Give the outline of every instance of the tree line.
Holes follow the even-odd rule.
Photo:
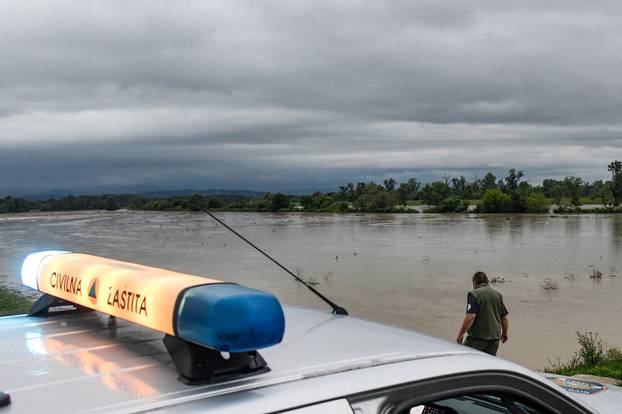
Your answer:
[[[279,193],[266,193],[260,197],[226,196],[205,196],[198,194],[187,196],[161,197],[152,198],[128,194],[69,196],[58,199],[36,200],[7,196],[0,200],[0,213],[16,213],[32,211],[114,210],[121,209],[152,211],[197,211],[201,206],[212,210],[231,211],[299,211],[322,212],[418,212],[408,206],[419,204],[429,206],[426,211],[444,213],[466,212],[472,205],[479,213],[544,213],[549,211],[551,204],[556,205],[559,212],[573,211],[583,204],[602,204],[606,212],[617,212],[622,201],[622,161],[615,160],[608,165],[610,180],[597,180],[591,183],[573,175],[560,179],[545,179],[540,185],[533,185],[524,179],[523,170],[510,169],[506,176],[498,178],[491,172],[469,181],[464,176],[454,177],[446,176],[441,180],[424,184],[415,177],[399,184],[395,178],[387,178],[380,184],[373,182],[348,183],[339,187],[338,191],[298,196]]]
[[[300,204],[304,210],[317,211],[341,211],[382,212],[403,211],[406,206],[419,202],[430,207],[427,211],[443,213],[468,211],[469,206],[475,206],[475,212],[486,213],[546,213],[553,203],[559,212],[572,211],[583,204],[601,204],[609,211],[615,212],[622,201],[622,161],[615,160],[608,165],[608,171],[611,175],[611,180],[597,180],[591,183],[575,176],[568,176],[562,179],[546,179],[539,185],[533,185],[524,179],[523,171],[511,168],[505,177],[498,178],[491,172],[470,181],[463,176],[455,177],[446,176],[441,180],[424,184],[414,177],[398,184],[394,178],[385,179],[382,184],[360,182],[356,184],[350,183],[339,187],[339,191],[325,194],[317,193],[300,198]]]

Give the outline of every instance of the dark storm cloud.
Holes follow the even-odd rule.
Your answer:
[[[0,15],[0,192],[26,192],[57,188],[88,190],[140,187],[250,187],[263,189],[328,187],[347,181],[414,174],[431,177],[449,173],[479,174],[487,169],[525,168],[533,180],[550,175],[578,174],[590,179],[604,177],[608,160],[622,157],[622,78],[618,76],[622,61],[622,27],[618,20],[622,7],[617,2],[549,1],[502,2],[490,1],[297,2],[183,2],[183,6],[162,2],[9,1],[3,3]]]

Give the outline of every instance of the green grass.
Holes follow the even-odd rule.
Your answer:
[[[622,361],[610,361],[601,363],[595,366],[583,365],[578,365],[570,367],[562,367],[553,371],[549,371],[560,375],[571,376],[578,374],[585,374],[606,377],[613,378],[618,380],[618,385],[622,385]]]
[[[602,205],[602,200],[598,198],[583,197],[579,197],[579,202],[583,205]],[[562,197],[561,202],[562,205],[571,205],[571,198],[567,197]],[[554,199],[550,197],[546,199],[552,204],[555,204]]]
[[[0,286],[0,316],[3,316],[15,314],[27,313],[30,309],[32,302],[26,298],[18,294],[14,293],[10,291],[5,287]]]
[[[583,374],[607,377],[618,380],[618,385],[622,385],[622,351],[615,347],[607,349],[598,335],[590,332],[577,332],[579,347],[573,356],[567,360],[563,360],[557,357],[552,360],[550,358],[548,365],[543,369],[547,372],[568,376],[579,374]]]
[[[575,369],[567,370],[562,370],[561,374],[565,375],[586,374],[607,377],[614,378],[620,381],[619,383],[622,383],[622,362],[618,361],[617,363],[610,363],[597,366],[593,367],[582,367],[580,366]]]
[[[420,200],[407,200],[406,202],[408,206],[426,206],[426,204],[424,201]],[[476,205],[479,201],[480,200],[474,199],[469,199],[465,201],[467,201],[469,205]]]
[[[570,206],[568,207],[562,207],[554,209],[553,212],[556,214],[618,214],[622,213],[622,207],[612,207],[612,206],[592,208],[580,207],[574,207]]]
[[[580,197],[579,201],[584,205],[602,205],[602,200],[597,198],[581,197]],[[570,201],[570,200],[571,199],[567,200]]]

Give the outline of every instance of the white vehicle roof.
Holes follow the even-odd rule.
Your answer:
[[[160,333],[120,320],[110,325],[108,316],[95,312],[70,314],[46,317],[17,316],[0,318],[0,390],[10,393],[12,404],[0,409],[0,414],[42,412],[138,412],[147,410],[197,412],[242,413],[276,412],[426,379],[460,373],[489,371],[510,372],[527,377],[547,387],[556,388],[554,384],[520,366],[464,347],[420,334],[354,318],[285,306],[286,328],[284,340],[281,344],[259,351],[270,367],[270,372],[221,383],[191,386],[182,383],[163,344]],[[592,397],[597,402],[604,397]]]

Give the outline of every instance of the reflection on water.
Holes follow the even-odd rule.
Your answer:
[[[622,221],[619,216],[614,218],[612,218],[612,230],[611,234],[612,244],[618,252],[622,247]]]
[[[496,236],[500,236],[504,230],[506,223],[506,219],[500,217],[494,216],[485,216],[482,220],[484,224],[489,237],[492,240],[494,240]]]
[[[455,336],[463,312],[470,275],[477,270],[505,278],[506,283],[497,287],[506,295],[512,323],[510,343],[502,348],[501,355],[533,367],[541,367],[551,354],[569,355],[575,349],[575,330],[598,331],[611,344],[622,345],[622,339],[601,314],[622,314],[622,278],[606,278],[596,285],[588,276],[593,267],[608,275],[611,268],[621,269],[622,217],[603,215],[568,216],[456,215],[423,215],[361,214],[357,215],[224,213],[221,217],[305,279],[315,279],[320,289],[355,315],[416,329],[452,340]],[[268,261],[204,215],[189,213],[146,213],[121,211],[15,215],[0,216],[0,274],[8,275],[2,283],[18,284],[18,266],[25,255],[35,250],[60,249],[89,253],[233,281],[273,292],[285,303],[323,308],[323,304]],[[553,291],[542,289],[543,278],[556,280],[560,287]],[[576,278],[564,278],[572,272]]]
[[[579,217],[575,216],[569,217],[565,217],[565,226],[566,234],[568,238],[573,238],[580,234],[581,230],[581,226],[584,217]]]

